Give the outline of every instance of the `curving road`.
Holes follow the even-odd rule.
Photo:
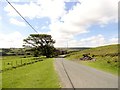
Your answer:
[[[118,77],[108,73],[101,71],[95,69],[90,67],[79,64],[72,61],[66,60],[63,58],[56,58],[55,61],[55,67],[57,71],[61,81],[63,88],[118,88]]]

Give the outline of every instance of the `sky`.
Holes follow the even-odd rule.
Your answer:
[[[118,4],[119,0],[9,0],[11,3],[21,14],[38,32],[40,34],[48,34],[52,35],[52,38],[57,42],[53,45],[56,47],[95,47],[113,44],[117,44],[118,42]],[[23,39],[27,38],[30,34],[36,34],[36,33],[15,11],[5,0],[1,0],[0,3],[0,48],[21,48],[23,44]]]

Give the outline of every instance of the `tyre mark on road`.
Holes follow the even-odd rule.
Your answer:
[[[62,64],[65,72],[73,88],[73,90],[75,90],[75,88],[71,79],[70,78],[69,74],[68,74],[63,62],[63,61],[62,59]]]

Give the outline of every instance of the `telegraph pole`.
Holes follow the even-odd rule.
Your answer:
[[[67,50],[68,48],[68,40],[67,42]]]

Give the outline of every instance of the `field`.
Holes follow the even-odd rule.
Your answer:
[[[108,72],[115,75],[118,75],[118,67],[120,67],[119,65],[118,58],[119,53],[118,52],[118,45],[108,45],[110,46],[105,46],[94,48],[83,50],[78,52],[74,52],[68,55],[67,58],[67,59],[77,61],[82,64],[90,66],[95,68],[98,69]],[[93,56],[94,54],[94,59],[95,57],[96,61],[85,60],[85,61],[80,60],[80,58],[82,58],[84,53],[85,55],[86,53],[90,53],[89,57],[90,56]]]
[[[2,59],[2,70],[6,70],[19,67],[20,66],[34,63],[38,61],[41,61],[43,59],[40,57],[33,57],[19,56],[3,56]]]
[[[2,87],[2,74],[0,72],[0,90]],[[2,57],[0,55],[0,70],[2,70]]]
[[[0,74],[2,74],[2,88],[59,88],[60,86],[57,74],[54,69],[53,62],[55,61],[52,59],[50,59],[40,58],[44,60],[42,61],[41,61],[31,64],[15,68],[14,69],[5,71],[1,73]],[[7,57],[3,57],[3,65],[6,61],[7,63],[9,62],[13,63],[12,65],[15,66],[16,66],[16,61],[18,61],[18,64],[21,64],[21,57],[9,56],[5,56]],[[35,60],[35,58],[33,57],[29,57],[27,58],[22,58],[22,63],[29,62]],[[8,67],[9,66],[4,66],[3,69]],[[11,65],[10,65],[9,67],[11,67]]]

